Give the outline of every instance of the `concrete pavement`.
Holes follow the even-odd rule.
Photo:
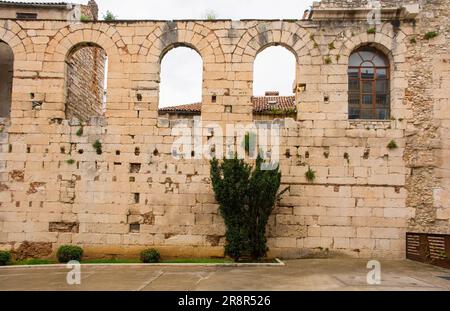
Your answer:
[[[381,261],[381,285],[367,285],[367,274],[370,270],[366,268],[367,260],[343,259],[314,259],[310,260],[294,260],[286,261],[286,266],[268,267],[217,267],[198,266],[192,267],[139,265],[89,266],[81,266],[81,285],[67,285],[66,276],[69,269],[62,267],[47,267],[41,266],[0,268],[0,290],[37,290],[41,291],[52,290],[84,290],[88,291],[103,290],[147,291],[158,290],[166,291],[175,290],[186,291],[209,290],[231,290],[235,291],[246,290],[295,290],[406,290],[450,290],[450,281],[440,277],[450,277],[450,270],[440,268],[410,261]]]

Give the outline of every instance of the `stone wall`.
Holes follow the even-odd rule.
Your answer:
[[[181,44],[195,48],[204,59],[202,120],[206,130],[211,124],[246,123],[253,120],[251,103],[254,59],[261,50],[272,45],[282,45],[293,51],[297,58],[298,105],[297,120],[285,119],[282,131],[280,153],[284,192],[270,221],[269,242],[272,255],[297,257],[324,251],[358,257],[404,258],[405,232],[409,230],[449,232],[448,163],[449,147],[447,133],[449,111],[448,72],[448,2],[429,0],[415,21],[386,22],[377,26],[375,34],[368,34],[366,21],[304,21],[184,21],[94,22],[75,24],[53,21],[0,21],[0,38],[12,47],[15,57],[12,115],[2,134],[0,186],[0,242],[4,248],[19,249],[23,243],[51,243],[53,249],[66,242],[84,246],[89,256],[130,255],[147,246],[159,247],[164,255],[204,256],[223,254],[224,226],[211,190],[208,160],[178,159],[173,158],[171,130],[180,121],[158,118],[158,101],[160,58],[170,49]],[[103,48],[108,56],[108,96],[104,118],[94,118],[84,128],[65,119],[66,54],[81,42],[91,42]],[[379,121],[348,120],[347,72],[348,58],[353,50],[364,45],[372,45],[387,55],[391,66],[391,120]],[[307,181],[304,174],[310,165],[318,177],[313,183]],[[433,30],[439,32],[435,38],[425,39],[424,34]],[[393,139],[400,148],[391,151],[386,146]],[[102,144],[100,154],[91,146],[98,140]],[[232,113],[225,112],[225,106],[233,106]],[[38,110],[33,101],[42,101]],[[205,131],[204,140],[209,138],[209,131]]]

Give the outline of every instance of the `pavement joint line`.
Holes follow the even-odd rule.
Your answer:
[[[120,267],[126,266],[147,267],[151,267],[155,266],[160,267],[262,267],[283,266],[287,266],[284,262],[277,258],[276,259],[277,263],[164,263],[142,264],[136,263],[138,264],[81,264],[82,267],[108,267],[115,266]],[[4,269],[20,269],[24,268],[28,269],[51,268],[67,268],[66,264],[47,264],[45,265],[19,265],[1,266],[0,271]]]
[[[153,282],[158,279],[158,278],[164,274],[164,271],[160,270],[157,275],[153,277],[147,282],[146,282],[139,287],[136,291],[141,291],[148,286]]]

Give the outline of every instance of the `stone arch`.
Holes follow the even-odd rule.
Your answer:
[[[66,58],[65,79],[65,111],[66,119],[70,119],[75,118],[83,122],[88,122],[93,117],[99,117],[103,115],[105,111],[106,82],[108,63],[108,57],[103,48],[96,44],[88,42],[88,43],[83,42],[74,46],[70,49]]]
[[[45,53],[43,65],[43,70],[49,78],[55,79],[54,83],[55,87],[51,97],[57,98],[61,101],[65,101],[66,96],[66,61],[68,56],[75,47],[81,45],[87,45],[91,44],[101,47],[105,52],[108,57],[108,77],[107,81],[109,94],[113,94],[117,93],[114,88],[117,83],[114,83],[113,79],[121,79],[124,75],[122,64],[123,60],[121,59],[126,53],[125,44],[116,29],[107,24],[98,25],[94,24],[71,24],[59,30],[47,46]],[[108,109],[108,104],[114,100],[118,102],[122,99],[114,96],[107,96],[106,108]],[[61,110],[65,109],[64,105]],[[65,114],[61,111],[61,115]]]
[[[13,52],[15,61],[23,60],[27,60],[27,53],[32,53],[32,51],[28,51],[24,43],[30,43],[27,47],[31,47],[31,39],[27,37],[27,35],[16,22],[8,20],[7,22],[3,24],[5,26],[0,26],[0,40],[4,42],[9,45]],[[21,38],[27,38],[22,40]]]
[[[201,56],[203,63],[202,103],[207,103],[210,99],[210,95],[206,86],[208,85],[207,72],[217,71],[217,65],[225,63],[225,56],[217,34],[213,30],[206,27],[193,21],[182,21],[178,22],[168,22],[162,23],[147,36],[142,45],[148,47],[146,55],[146,64],[143,65],[149,67],[148,71],[154,73],[159,77],[155,82],[158,94],[155,99],[156,103],[155,107],[157,107],[159,102],[159,88],[161,68],[161,61],[165,54],[174,48],[181,46],[192,48]],[[222,69],[225,70],[225,65]]]
[[[388,27],[382,27],[376,34],[368,34],[365,32],[355,36],[348,36],[342,45],[338,55],[340,55],[339,64],[348,66],[350,55],[355,51],[363,47],[371,47],[379,51],[386,56],[389,62],[390,72],[390,104],[392,116],[395,117],[397,108],[403,108],[401,105],[405,89],[404,83],[401,82],[402,78],[401,70],[396,69],[399,65],[405,62],[404,54],[406,50],[406,45],[404,41],[406,35],[402,32],[394,33],[392,29]]]
[[[257,63],[258,57],[262,52],[274,47],[282,47],[286,55],[285,59],[287,59],[289,52],[293,57],[293,62],[287,67],[280,67],[280,60],[279,58],[271,60],[271,63],[275,63],[278,68],[273,68],[274,70],[283,69],[283,74],[287,73],[284,70],[288,71],[294,69],[294,79],[289,82],[289,87],[292,92],[293,88],[293,84],[297,78],[299,69],[297,53],[289,46],[283,43],[270,43],[261,47],[261,48],[256,54],[253,64],[253,76],[252,85],[253,87],[252,92],[253,96],[261,96],[264,94],[258,94],[255,89],[255,85],[258,80],[262,77],[261,73],[258,75],[255,74],[258,72],[257,68],[262,69],[267,66],[272,65],[265,62],[263,66],[261,62]],[[269,91],[273,92],[280,92],[281,88],[282,90],[286,84],[284,82],[287,77],[287,75],[285,77],[278,79],[278,82],[283,81],[283,88],[280,83],[280,85],[278,85],[279,89],[271,87],[264,90],[265,93]],[[287,94],[291,96],[291,93]]]
[[[296,23],[281,21],[275,22],[268,22],[260,24],[248,29],[241,37],[233,53],[233,62],[253,62],[254,59],[259,52],[270,46],[276,45],[280,45],[290,50],[296,57],[298,64],[309,63],[307,57],[320,54],[319,50],[315,48],[313,42],[306,42],[305,38],[309,36],[309,33],[302,27]],[[313,50],[317,50],[314,54]]]
[[[13,72],[14,68],[14,54],[12,48],[5,42],[0,40],[0,118],[6,118],[10,116],[12,99]]]
[[[186,44],[177,43],[169,46],[162,52],[159,62],[160,71],[158,99],[158,109],[163,108],[162,103],[165,96],[173,92],[167,92],[167,88],[170,84],[168,83],[177,83],[177,92],[179,97],[178,99],[182,102],[175,102],[169,103],[174,106],[189,104],[197,104],[200,102],[196,99],[192,98],[192,101],[186,101],[189,96],[187,96],[185,85],[191,83],[193,88],[195,80],[195,88],[200,94],[202,97],[204,86],[204,63],[203,58],[199,51],[194,46]],[[195,68],[188,68],[191,70],[185,71],[182,64],[175,70],[166,70],[169,68],[163,66],[163,60],[167,57],[168,61],[181,60],[183,56],[190,57],[190,65],[196,64]],[[183,55],[177,55],[176,51],[178,49]],[[174,72],[178,73],[174,76],[171,76]],[[173,50],[174,54],[168,55]],[[183,78],[186,83],[183,83]],[[198,75],[200,72],[200,78]]]
[[[147,61],[151,62],[160,61],[165,54],[172,49],[179,46],[186,46],[194,49],[200,54],[206,67],[208,64],[225,62],[224,54],[218,38],[214,31],[194,22],[168,22],[155,29],[145,40],[142,46],[149,46],[147,54]]]
[[[394,37],[393,34],[387,34],[385,31],[374,34],[361,33],[359,35],[347,37],[347,38],[342,45],[339,52],[340,58],[339,64],[348,64],[348,59],[353,51],[363,46],[370,46],[377,49],[386,55],[391,63],[393,68],[395,64],[404,63],[404,56],[402,55],[406,50],[406,46],[403,40],[406,36],[403,32],[398,32]],[[383,30],[387,29],[385,26]]]

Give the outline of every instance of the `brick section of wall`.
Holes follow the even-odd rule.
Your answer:
[[[66,118],[69,119],[75,118],[84,122],[88,121],[93,117],[97,117],[103,114],[104,79],[105,75],[105,70],[106,54],[102,48],[91,46],[82,46],[74,51],[69,57],[67,61],[67,88],[66,111]]]

